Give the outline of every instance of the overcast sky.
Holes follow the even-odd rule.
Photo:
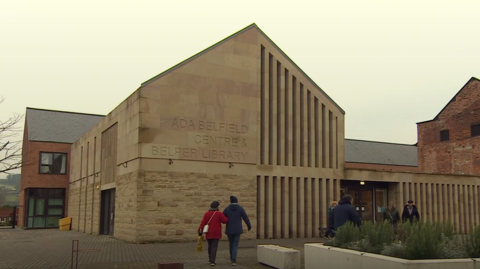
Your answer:
[[[434,118],[438,113],[471,77],[480,77],[480,1],[367,1],[280,1],[227,1],[178,1],[52,1],[4,1],[0,1],[0,95],[6,99],[0,107],[0,120],[13,113],[24,113],[26,107],[100,114],[107,114],[139,87],[141,83],[254,22],[346,112],[346,138],[412,144],[417,142],[416,123]]]

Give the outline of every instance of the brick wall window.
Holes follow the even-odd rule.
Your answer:
[[[41,152],[40,155],[39,173],[42,174],[66,174],[67,153],[57,153],[45,152]]]
[[[480,136],[480,124],[475,124],[477,125],[472,125],[471,128],[471,134],[472,138],[474,136]]]
[[[440,132],[440,141],[449,141],[449,130],[443,130],[441,131]]]

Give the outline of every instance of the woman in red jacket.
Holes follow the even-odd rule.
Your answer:
[[[211,203],[211,207],[204,215],[198,230],[200,236],[203,232],[204,227],[208,224],[208,231],[205,235],[208,242],[208,248],[209,262],[211,266],[215,266],[215,262],[218,246],[219,240],[222,236],[222,229],[221,224],[227,223],[228,219],[219,209],[219,204],[218,200]]]

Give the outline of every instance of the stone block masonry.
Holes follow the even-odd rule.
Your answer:
[[[141,222],[138,222],[138,213],[139,204],[136,200],[138,195],[137,190],[137,181],[142,177],[140,171],[136,171],[118,176],[116,177],[116,190],[115,213],[115,229],[114,236],[119,239],[130,242],[137,242],[136,238],[138,233],[137,228],[141,226]]]
[[[101,199],[101,191],[96,187],[98,184],[98,179],[95,179],[93,175],[88,178],[88,184],[86,178],[70,183],[68,199],[69,211],[67,216],[72,217],[72,225],[70,229],[96,235],[99,235]]]
[[[136,233],[134,241],[142,243],[149,242],[186,242],[196,240],[198,227],[205,212],[209,209],[210,203],[214,200],[220,201],[220,209],[222,210],[229,205],[229,198],[231,194],[239,197],[239,204],[243,206],[249,217],[254,228],[256,223],[256,180],[255,176],[198,173],[180,172],[147,172],[141,173],[138,179],[137,192],[137,217],[133,220]],[[256,235],[253,229],[248,232],[245,224],[243,238],[255,239]]]

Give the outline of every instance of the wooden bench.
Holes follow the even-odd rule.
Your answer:
[[[257,245],[257,256],[258,262],[275,268],[282,269],[301,269],[301,262],[300,251],[290,248],[280,246],[276,245]]]

